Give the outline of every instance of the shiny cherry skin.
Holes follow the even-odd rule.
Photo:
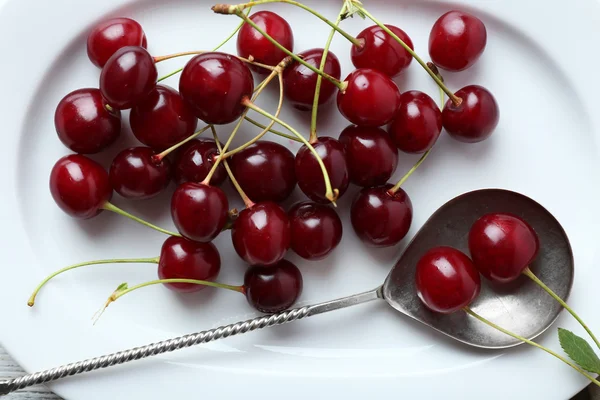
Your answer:
[[[417,263],[416,272],[416,284],[417,294],[427,308],[435,312],[446,314],[454,313],[469,305],[479,294],[481,286],[479,273],[467,255],[451,247],[442,246],[431,249],[425,253]]]
[[[194,139],[183,145],[177,153],[174,164],[175,166],[175,179],[178,184],[189,182],[195,182],[200,183],[206,178],[220,153],[215,141],[211,139]],[[210,181],[211,185],[220,186],[227,178],[227,172],[222,163],[220,163],[217,168]]]
[[[468,13],[460,11],[450,11],[441,16],[434,24],[430,33],[429,40],[429,53],[432,60],[437,66],[443,69],[451,71],[461,71],[470,67],[479,59],[485,48],[487,40],[487,35],[485,26],[481,20],[474,16]]]
[[[374,247],[389,247],[397,244],[406,236],[412,223],[413,211],[411,200],[404,190],[400,188],[394,195],[389,192],[393,185],[389,185],[363,189],[356,196],[351,207],[351,223],[358,237],[365,243]]]
[[[88,36],[87,43],[87,53],[92,63],[100,68],[104,67],[110,57],[119,49],[128,46],[140,46],[146,48],[147,44],[146,36],[140,24],[132,19],[126,18],[113,18],[101,22],[95,26]]]
[[[352,62],[356,68],[371,68],[379,71],[390,77],[395,77],[407,68],[410,64],[412,60],[411,54],[379,26],[375,25],[363,30],[356,38],[362,42],[363,46],[352,46],[351,53]],[[409,36],[401,29],[392,25],[385,25],[406,44],[414,50],[413,44]]]
[[[53,199],[64,212],[73,217],[81,219],[88,219],[100,214],[104,205],[112,198],[112,189],[107,173],[101,165],[82,155],[72,154],[58,160],[52,169],[50,176],[50,189]]]
[[[308,260],[320,260],[326,257],[338,246],[342,239],[343,229],[341,219],[333,208],[326,205],[307,202],[303,202],[295,205],[290,209],[288,213],[291,225],[291,247],[293,251],[301,257]]]
[[[459,141],[467,143],[474,143],[482,141],[490,137],[497,125],[499,120],[499,110],[498,105],[493,95],[486,89],[477,85],[469,85],[454,93],[463,100],[460,106],[456,106],[450,101],[447,102],[442,113],[442,119],[444,127],[450,136]]]
[[[298,62],[295,62],[284,70],[283,76],[284,84],[284,97],[297,109],[303,111],[308,111],[312,110],[317,79],[317,74]],[[324,72],[333,77],[339,80],[341,76],[341,68],[339,60],[330,50],[327,55]],[[302,52],[298,54],[303,60],[314,67],[319,69],[324,49],[316,48]],[[329,102],[337,90],[336,86],[326,79],[322,79],[322,82],[319,97],[319,106],[323,105]]]
[[[209,242],[218,236],[223,229],[228,219],[229,203],[226,195],[220,188],[200,183],[191,182],[187,182],[180,185],[175,191],[172,197],[171,204],[171,213],[173,221],[179,232],[185,237],[191,240],[199,242]]]
[[[382,129],[374,127],[359,127],[354,125],[350,125],[342,131],[339,140],[344,146],[350,181],[358,186],[367,187],[382,185],[386,183],[391,177],[395,171],[398,163],[398,152],[394,144],[387,133]]]
[[[338,108],[343,116],[352,123],[359,126],[372,127],[377,127],[385,125],[392,121],[400,105],[400,92],[396,84],[387,76],[381,72],[368,68],[355,69],[346,79],[348,86],[344,94],[338,90],[337,101]]]
[[[304,194],[312,200],[316,202],[325,204],[330,202],[325,195],[326,191],[322,169],[314,155],[306,145],[301,147],[296,156],[295,163],[295,171],[298,181],[298,185]],[[325,166],[329,176],[332,189],[338,189],[340,198],[346,191],[349,184],[349,176],[344,147],[342,143],[335,139],[330,137],[319,137],[317,142],[312,145],[322,160]]]
[[[259,266],[253,266],[246,271],[244,279],[244,293],[250,305],[259,311],[265,313],[276,313],[289,308],[294,304],[301,294],[303,286],[303,280],[299,269],[293,264],[286,260],[282,260],[274,265],[269,267]]]
[[[277,143],[269,141],[258,141],[232,157],[229,163],[233,174],[242,188],[249,198],[256,202],[268,201],[281,202],[288,198],[296,186],[297,181],[294,170],[295,160],[293,153],[285,147]]]
[[[109,111],[105,106],[100,90],[93,88],[86,88],[73,91],[64,97],[57,106],[54,117],[55,127],[59,138],[64,145],[76,153],[85,154],[97,153],[114,143],[121,133],[121,114],[119,110]]]
[[[417,154],[423,153],[430,149],[435,143],[439,137],[442,127],[442,114],[439,108],[433,99],[425,93],[418,91],[409,91],[402,94],[400,98],[400,106],[395,118],[388,128],[389,135],[399,150],[406,153]]]
[[[248,24],[244,24],[238,33],[237,42],[237,54],[244,58],[248,58],[252,56],[256,62],[272,66],[279,64],[287,55],[275,46],[253,27]],[[264,31],[289,51],[293,51],[294,45],[294,39],[293,32],[287,21],[277,14],[269,11],[259,11],[250,16],[250,19]],[[270,73],[267,69],[252,65],[250,68],[259,73],[264,74]]]
[[[208,281],[214,281],[220,272],[221,265],[221,261],[219,253],[216,247],[211,243],[204,243],[194,242],[181,237],[171,236],[164,242],[159,259],[158,273],[159,279],[188,279]],[[196,292],[205,288],[207,286],[194,284],[180,283],[168,283],[164,285],[172,290],[182,293]]]
[[[157,85],[146,97],[135,105],[130,114],[130,123],[133,133],[140,142],[158,152],[162,151],[180,142],[193,134],[197,128],[198,120],[193,111],[176,90],[164,85]]]
[[[100,89],[108,104],[114,108],[123,110],[131,108],[144,99],[155,88],[158,74],[157,69],[152,56],[144,48],[137,46],[128,46],[120,49],[112,55],[102,70],[100,78]]]
[[[521,274],[535,259],[539,252],[539,238],[533,228],[525,221],[516,215],[505,213],[491,213],[483,216],[474,223],[469,233],[469,249],[475,266],[483,276],[490,280],[502,283],[510,282],[518,278]]]
[[[132,147],[122,151],[114,158],[109,171],[109,177],[113,189],[122,196],[129,199],[148,199],[154,197],[164,190],[170,184],[172,171],[170,161],[165,158],[158,163],[152,160],[152,156],[156,154],[153,150],[147,147]]]
[[[245,108],[242,104],[242,98],[250,98],[254,89],[254,82],[251,72],[245,64],[235,57],[224,53],[212,52],[198,55],[191,59],[186,65],[181,75],[179,87],[181,95],[191,106],[197,117],[208,124],[226,124],[234,121],[241,116]]]
[[[231,235],[234,248],[240,257],[250,265],[273,266],[283,259],[290,246],[291,239],[290,222],[284,210],[274,202],[263,202],[255,204],[251,207],[243,210],[233,224]]]

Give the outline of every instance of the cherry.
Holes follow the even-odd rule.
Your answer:
[[[338,91],[337,102],[338,108],[343,116],[354,124],[361,126],[374,127],[383,126],[390,122],[395,116],[400,104],[400,92],[396,84],[387,76],[381,72],[368,68],[355,69],[346,79],[348,86],[345,92]]]
[[[250,305],[264,313],[274,313],[282,311],[292,306],[301,294],[303,286],[303,280],[299,269],[293,264],[286,260],[282,260],[270,267],[258,266],[253,266],[246,271],[244,279],[244,293]]]
[[[485,140],[492,134],[498,123],[499,119],[499,110],[498,105],[493,95],[486,89],[477,85],[471,85],[463,88],[456,92],[456,96],[460,97],[463,101],[458,107],[449,100],[445,106],[442,115],[443,125],[447,132],[454,138],[462,142],[471,143],[479,142]]]
[[[491,213],[483,216],[474,223],[469,233],[469,249],[475,265],[481,274],[489,280],[504,283],[517,279],[536,257],[539,251],[539,239],[533,228],[527,222],[515,215],[504,213]]]
[[[329,206],[307,202],[302,202],[293,206],[288,213],[291,225],[291,249],[303,258],[309,260],[319,260],[324,258],[330,254],[341,242],[343,230],[342,223],[338,215],[333,208]]]
[[[133,133],[139,141],[155,150],[160,152],[182,141],[193,134],[197,128],[198,120],[190,106],[186,103],[177,91],[164,85],[157,85],[146,97],[135,105],[130,114],[130,123]]]
[[[409,231],[412,221],[413,212],[411,200],[404,190],[399,188],[395,193],[391,193],[392,185],[388,185],[363,189],[356,196],[351,207],[351,222],[355,232],[362,241],[374,247],[385,247],[392,246],[400,242]]]
[[[423,153],[430,149],[436,142],[441,132],[442,126],[442,114],[435,102],[431,97],[424,93],[419,91],[409,91],[402,94],[400,98],[400,107],[394,120],[388,129],[390,136],[398,148],[403,152],[416,154]]]
[[[171,165],[168,159],[164,159],[157,163],[151,158],[155,154],[153,150],[147,147],[133,147],[121,151],[114,159],[110,168],[109,175],[110,181],[113,189],[122,196],[129,199],[148,199],[154,197],[167,187],[171,179]]]
[[[211,139],[203,139],[197,140],[195,139],[190,141],[181,147],[176,155],[175,164],[175,173],[176,183],[181,184],[187,182],[202,182],[208,175],[220,153],[215,141]],[[227,179],[227,173],[223,164],[219,164],[211,179],[211,185],[219,186]]]
[[[294,171],[294,154],[282,145],[269,141],[259,141],[239,152],[234,154],[230,161],[231,170],[243,190],[249,198],[256,202],[268,201],[281,202],[288,198],[296,186],[296,177]]]
[[[240,257],[250,265],[272,266],[282,260],[290,246],[291,239],[290,222],[284,210],[274,202],[261,202],[243,210],[233,224],[231,231],[233,246]]]
[[[157,79],[157,70],[152,56],[144,48],[136,46],[128,46],[120,49],[111,56],[102,70],[100,78],[100,89],[104,97],[110,106],[119,109],[127,109],[131,108],[141,101],[155,88]]]
[[[393,38],[378,25],[374,25],[363,30],[356,38],[363,42],[362,46],[352,46],[351,53],[352,62],[356,68],[371,68],[379,71],[390,77],[395,77],[407,68],[410,64],[412,60],[413,56]],[[390,30],[412,49],[415,50],[413,44],[409,36],[401,29],[392,25],[385,25]]]
[[[75,152],[83,154],[91,154],[99,152],[111,145],[119,137],[121,130],[121,115],[119,110],[110,110],[106,108],[100,90],[91,88],[86,88],[73,91],[64,97],[59,103],[56,109],[54,118],[55,126],[59,138],[65,146]]]
[[[460,11],[450,11],[441,16],[435,23],[432,28],[429,38],[429,53],[432,60],[438,67],[451,71],[460,71],[468,68],[474,64],[479,58],[485,49],[487,38],[486,28],[482,21],[473,15]]]
[[[171,236],[164,243],[162,247],[159,261],[158,272],[159,279],[189,279],[209,281],[213,281],[218,275],[220,271],[221,263],[219,252],[213,244],[209,243],[201,243],[195,242],[179,237]],[[184,293],[195,292],[204,288],[205,286],[192,284],[180,283],[166,283],[165,286],[175,291]]]
[[[467,306],[476,298],[480,291],[481,284],[479,274],[472,262],[465,254],[451,247],[440,246],[432,249],[425,253],[417,263],[416,272],[416,286],[418,296],[430,310],[440,313],[448,314],[458,311]]]
[[[321,203],[328,203],[330,202],[325,195],[326,190],[323,178],[323,173],[314,155],[307,146],[302,146],[296,155],[295,164],[295,170],[298,181],[298,185],[304,194],[312,200]],[[349,183],[348,170],[345,154],[344,146],[336,139],[329,137],[319,137],[317,142],[312,145],[322,160],[328,172],[332,188],[338,189],[340,198],[346,191]]]
[[[140,46],[146,48],[147,44],[146,36],[140,24],[132,19],[126,18],[112,18],[97,24],[90,33],[87,40],[87,54],[93,64],[101,68],[105,65],[110,57],[119,49],[128,46]]]
[[[276,47],[254,28],[248,24],[244,24],[238,33],[237,42],[237,51],[238,55],[244,58],[248,58],[252,57],[258,63],[275,66],[287,56],[284,52]],[[294,43],[293,31],[287,21],[277,14],[269,11],[259,11],[249,17],[262,30],[268,34],[289,51],[293,51]],[[263,68],[252,65],[250,68],[261,74],[267,74],[269,71]]]
[[[254,88],[254,82],[251,72],[243,62],[233,56],[223,53],[214,52],[197,55],[186,64],[181,76],[179,87],[181,95],[189,102],[198,118],[209,124],[226,124],[232,122],[242,115],[245,108],[242,104],[242,99],[252,95]]]
[[[354,125],[350,125],[342,131],[339,140],[344,146],[350,181],[359,186],[367,187],[381,185],[385,184],[391,177],[396,169],[398,161],[398,154],[397,150],[389,136],[384,130],[374,127],[359,127]]]
[[[228,200],[225,194],[220,188],[201,183],[187,182],[179,186],[174,193],[171,202],[171,212],[174,223],[180,233],[188,239],[200,242],[208,242],[217,237],[224,227],[227,221],[229,208]]]
[[[284,84],[284,92],[286,99],[290,101],[295,108],[304,111],[310,111],[313,105],[318,75],[314,72],[298,62],[295,62],[284,70],[283,76]],[[327,55],[324,72],[339,80],[341,76],[341,68],[339,60],[330,50]],[[319,69],[322,58],[324,49],[316,48],[302,52],[298,54],[304,61]],[[321,90],[319,96],[319,106],[328,103],[337,89],[335,85],[326,79],[322,79]]]

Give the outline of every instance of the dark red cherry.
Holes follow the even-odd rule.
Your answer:
[[[175,173],[176,183],[181,184],[187,182],[203,182],[212,168],[216,159],[220,154],[214,140],[210,139],[194,139],[182,146],[177,153],[175,161]],[[227,179],[227,173],[224,164],[220,163],[210,181],[211,185],[219,186]]]
[[[243,112],[245,108],[242,104],[242,99],[246,97],[250,98],[254,89],[254,81],[250,71],[244,63],[235,57],[224,53],[213,52],[198,55],[191,59],[186,65],[181,75],[179,87],[181,95],[192,107],[197,117],[209,124],[225,124],[235,121]]]
[[[244,279],[244,293],[250,305],[262,312],[267,313],[274,313],[282,311],[291,307],[296,301],[302,292],[303,284],[302,276],[298,268],[293,264],[286,260],[282,260],[274,265],[269,267],[259,266],[253,266],[246,271]]]
[[[443,246],[432,249],[425,253],[417,263],[416,272],[416,282],[417,294],[427,308],[435,312],[447,314],[458,311],[467,306],[476,298],[480,291],[481,284],[479,274],[472,262],[465,254],[453,248]]]
[[[59,138],[65,146],[75,152],[83,154],[91,154],[99,152],[112,144],[119,137],[121,130],[121,115],[119,110],[109,111],[105,106],[100,90],[91,88],[86,88],[73,91],[64,97],[59,103],[56,109],[54,118],[55,126]]]
[[[481,274],[489,280],[504,283],[517,279],[521,274],[535,259],[539,251],[539,239],[535,231],[527,222],[515,215],[504,213],[491,213],[483,216],[474,223],[469,233],[469,249],[475,265]]]
[[[186,103],[177,91],[167,86],[158,85],[130,111],[130,123],[133,133],[139,141],[155,150],[160,152],[180,142],[194,133],[197,127],[198,120],[190,106]]]
[[[471,85],[463,88],[454,94],[463,100],[461,105],[457,106],[449,100],[445,106],[442,115],[443,125],[447,132],[454,138],[462,142],[471,143],[479,142],[484,140],[491,136],[499,121],[499,110],[498,105],[493,95],[486,89],[477,85]]]
[[[238,33],[237,42],[237,51],[238,55],[244,58],[248,58],[253,57],[255,62],[268,65],[275,66],[284,59],[287,55],[275,46],[252,26],[244,24]],[[294,38],[292,30],[287,21],[277,14],[269,11],[259,11],[250,16],[251,20],[276,41],[289,51],[293,51],[294,43]],[[267,74],[269,70],[255,66],[251,66],[252,69],[261,74]]]
[[[352,46],[351,53],[352,62],[356,68],[371,68],[379,71],[390,77],[394,77],[406,69],[410,64],[412,60],[411,54],[401,45],[378,25],[374,25],[363,30],[356,38],[363,42],[363,46]],[[409,36],[401,29],[392,25],[385,25],[390,30],[412,49],[415,50],[413,44]]]
[[[323,173],[316,158],[309,148],[306,145],[301,147],[296,156],[295,161],[295,170],[298,181],[298,185],[305,195],[315,202],[324,203],[331,202],[326,197],[326,191]],[[340,198],[346,191],[349,184],[349,178],[344,146],[336,139],[329,137],[319,137],[317,142],[312,145],[322,160],[328,173],[332,189],[338,189]]]
[[[220,271],[221,263],[219,252],[213,244],[194,242],[181,237],[170,236],[163,244],[159,260],[158,273],[159,279],[188,279],[208,281],[213,281],[218,275]],[[164,285],[168,288],[178,292],[186,293],[199,291],[207,286],[202,285],[179,283],[169,283]]]
[[[335,210],[329,206],[307,202],[299,203],[292,207],[288,213],[291,225],[291,249],[303,258],[309,260],[319,260],[328,256],[339,244],[342,238],[343,229],[341,220]]]
[[[157,70],[152,56],[144,48],[137,46],[128,46],[120,49],[112,55],[102,70],[100,78],[100,89],[104,98],[112,107],[123,110],[131,108],[144,99],[155,88],[157,79]]]
[[[433,26],[429,38],[429,53],[432,60],[438,67],[451,71],[460,71],[468,68],[474,64],[479,58],[485,49],[487,38],[486,28],[482,21],[473,15],[460,11],[450,11],[440,17]]]
[[[259,141],[231,157],[229,164],[233,174],[242,188],[249,198],[256,202],[268,201],[281,202],[288,198],[296,186],[296,178],[294,170],[294,156],[292,152],[282,145],[269,141]]]
[[[171,179],[171,164],[169,160],[165,158],[158,163],[154,162],[151,157],[156,154],[153,150],[147,147],[133,147],[121,151],[114,159],[110,168],[109,175],[110,181],[113,189],[122,196],[129,199],[148,199],[154,197],[167,187]]]
[[[50,176],[50,189],[53,199],[64,212],[73,217],[83,219],[91,218],[99,214],[104,206],[112,198],[112,190],[107,173],[101,165],[82,155],[72,154],[59,159],[52,169]]]
[[[404,190],[400,188],[395,194],[390,193],[392,185],[388,185],[370,188],[366,188],[359,192],[353,202],[351,209],[351,222],[355,232],[362,241],[369,245],[376,247],[386,247],[396,245],[406,236],[411,226],[413,213],[411,200]]]
[[[262,202],[243,210],[233,224],[231,231],[233,246],[240,257],[250,265],[272,266],[282,260],[290,246],[290,222],[284,210],[274,202]]]
[[[284,94],[286,99],[297,109],[304,111],[308,111],[312,109],[318,75],[300,63],[295,62],[284,70],[283,76],[284,82]],[[338,59],[330,50],[327,55],[324,72],[333,77],[339,80],[341,76],[341,67]],[[307,63],[319,69],[324,49],[317,48],[304,51],[298,54]],[[319,105],[327,104],[337,90],[336,86],[326,79],[322,79],[322,82],[319,97]]]
[[[398,153],[396,148],[389,136],[384,130],[374,127],[360,127],[352,125],[344,129],[339,137],[339,141],[344,145],[350,181],[359,186],[367,187],[381,185],[385,184],[391,177],[395,171],[398,163]]]
[[[118,50],[127,46],[140,46],[146,48],[147,44],[146,36],[140,24],[132,19],[126,18],[112,18],[97,24],[90,33],[87,40],[87,54],[93,64],[101,68],[105,65],[110,57]]]
[[[228,200],[225,194],[220,188],[199,183],[187,182],[179,186],[174,193],[171,202],[171,214],[175,225],[180,233],[188,239],[200,242],[209,242],[219,235],[227,221],[229,208]]]
[[[442,126],[442,114],[439,108],[431,97],[424,93],[419,91],[409,91],[402,94],[400,98],[401,101],[399,109],[394,120],[388,129],[390,136],[398,148],[403,152],[417,154],[423,153],[430,149],[436,142],[441,132]]]
[[[361,126],[376,127],[385,125],[393,119],[400,105],[400,92],[396,84],[386,75],[376,70],[368,68],[355,69],[346,79],[348,86],[345,92],[338,91],[337,102],[338,108],[344,117],[354,124]]]

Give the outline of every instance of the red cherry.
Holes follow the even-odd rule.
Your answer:
[[[195,182],[200,183],[205,179],[212,168],[216,159],[220,154],[217,146],[214,140],[210,139],[194,139],[182,146],[176,156],[175,165],[175,171],[176,183],[181,184],[187,182]],[[227,178],[227,173],[224,164],[220,163],[210,181],[211,185],[218,186],[222,184]]]
[[[294,154],[282,145],[268,141],[259,141],[234,155],[229,162],[233,174],[242,188],[249,198],[256,202],[268,201],[281,202],[288,198],[296,186],[296,178],[294,170]]]
[[[113,160],[109,173],[110,181],[113,189],[122,196],[129,199],[148,199],[154,197],[164,190],[168,185],[171,179],[171,165],[168,159],[164,159],[159,163],[154,162],[151,157],[156,154],[153,150],[147,147],[133,147],[121,151]]]
[[[174,193],[171,202],[171,212],[174,223],[180,233],[188,239],[200,242],[208,242],[217,237],[224,227],[227,221],[229,208],[228,200],[225,194],[220,188],[199,183],[188,182],[179,186]]]
[[[256,62],[272,66],[276,66],[288,55],[279,49],[254,28],[248,24],[244,24],[238,33],[237,42],[237,51],[238,55],[244,58],[248,58],[253,57]],[[250,16],[250,19],[264,31],[289,51],[293,51],[294,43],[294,38],[292,30],[287,21],[277,14],[269,11],[259,11]],[[255,71],[262,74],[267,74],[269,70],[255,66],[250,66]]]
[[[499,121],[499,110],[498,105],[493,95],[486,89],[477,85],[471,85],[463,88],[456,92],[456,96],[462,99],[461,105],[457,106],[450,101],[446,103],[442,115],[443,125],[447,132],[454,138],[462,142],[471,143],[479,142],[484,140],[491,136]]]
[[[65,96],[59,103],[55,112],[54,122],[58,136],[62,143],[74,152],[85,154],[91,154],[99,152],[112,144],[119,137],[121,130],[121,115],[119,110],[109,111],[105,106],[100,90],[89,88],[74,91]]]
[[[430,310],[440,313],[448,314],[458,311],[467,306],[476,298],[480,291],[481,284],[479,274],[472,262],[465,254],[453,248],[443,246],[432,249],[425,253],[417,263],[416,272],[416,286],[418,296]]]
[[[88,56],[93,64],[101,68],[105,65],[110,57],[119,49],[128,46],[136,46],[147,47],[147,42],[145,34],[140,24],[132,19],[126,18],[112,18],[97,24],[90,33],[87,40],[87,50]]]
[[[411,226],[413,213],[411,200],[404,190],[400,188],[397,192],[392,195],[389,190],[394,186],[388,185],[370,188],[366,188],[359,192],[353,202],[351,209],[351,220],[354,230],[360,239],[367,244],[376,247],[386,247],[396,245],[406,236]]]
[[[82,155],[72,154],[59,159],[52,169],[50,176],[50,189],[53,199],[64,212],[73,217],[81,219],[91,218],[99,214],[104,206],[112,198],[112,190],[107,173],[101,165]]]
[[[298,62],[294,62],[284,70],[283,76],[284,84],[284,94],[286,99],[290,101],[294,108],[304,111],[311,111],[313,104],[317,79],[317,74]],[[327,55],[324,71],[327,74],[339,80],[341,76],[341,67],[338,59],[330,50]],[[305,62],[319,69],[324,49],[317,48],[304,51],[298,54]],[[328,103],[337,89],[335,85],[326,79],[322,79],[322,82],[319,97],[319,106]]]
[[[374,25],[363,30],[356,38],[363,42],[363,46],[352,46],[351,53],[352,62],[356,68],[371,68],[379,71],[390,77],[395,77],[407,68],[410,64],[412,60],[411,54],[401,45],[378,25]],[[414,51],[414,47],[410,38],[404,31],[397,27],[392,25],[384,25],[389,29]]]
[[[515,215],[504,213],[491,213],[483,216],[474,223],[469,233],[469,249],[475,265],[481,274],[489,280],[504,283],[517,279],[521,274],[535,259],[539,251],[539,239],[533,228],[525,221]]]
[[[344,146],[350,179],[351,182],[359,186],[367,187],[381,185],[385,184],[391,177],[396,169],[398,161],[398,152],[388,134],[380,128],[370,127],[360,127],[351,125],[342,131],[339,140]]]
[[[307,202],[299,203],[292,207],[288,213],[291,225],[291,249],[304,259],[311,260],[319,260],[328,256],[341,242],[343,230],[342,223],[338,215],[333,208],[329,206]]]
[[[282,260],[290,246],[290,222],[284,210],[274,202],[262,202],[254,205],[250,208],[243,210],[233,224],[231,234],[234,248],[240,257],[250,265],[257,265],[272,266]]]
[[[213,281],[218,275],[220,271],[221,263],[219,252],[213,244],[195,242],[179,237],[171,236],[164,243],[162,247],[159,261],[158,272],[159,279],[188,279],[209,281]],[[200,285],[181,283],[168,283],[164,285],[175,291],[185,293],[195,292],[204,289],[205,285]]]
[[[274,313],[282,311],[291,307],[296,301],[302,292],[303,282],[302,276],[298,268],[293,264],[286,260],[282,260],[271,267],[253,266],[246,271],[244,279],[244,292],[249,304],[258,310],[265,313]]]
[[[155,88],[157,79],[157,70],[152,56],[143,47],[128,46],[120,49],[111,56],[102,70],[100,78],[100,89],[104,98],[112,107],[123,110],[131,108],[144,99]]]
[[[130,123],[133,133],[139,141],[155,150],[160,152],[182,141],[193,134],[197,127],[198,120],[190,106],[186,103],[177,91],[164,85],[158,85],[130,111]]]
[[[254,89],[254,82],[251,72],[243,62],[233,56],[223,53],[214,52],[197,55],[186,64],[181,76],[179,89],[181,94],[191,105],[197,117],[209,124],[226,124],[234,121],[241,116],[245,108],[242,104],[242,99],[246,97],[250,98]]]
[[[450,11],[440,17],[433,26],[429,38],[429,53],[432,60],[438,67],[451,71],[460,71],[468,68],[474,64],[479,58],[485,49],[487,39],[487,35],[485,26],[481,20],[474,16],[465,12],[457,11]]]
[[[345,92],[338,91],[337,104],[342,115],[352,123],[360,126],[377,127],[385,125],[393,119],[400,105],[400,92],[396,84],[386,75],[376,70],[367,68],[356,69],[346,79],[348,86]]]

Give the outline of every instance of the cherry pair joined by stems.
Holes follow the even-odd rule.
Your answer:
[[[326,258],[341,242],[343,231],[342,223],[336,211],[331,206],[307,202],[302,202],[293,206],[288,213],[291,226],[291,249],[302,258],[313,261]]]
[[[111,18],[96,25],[89,34],[87,41],[87,53],[92,63],[100,68],[104,66],[113,54],[121,48],[129,46],[140,46],[146,49],[147,45],[146,36],[140,24],[132,19],[126,18]]]

